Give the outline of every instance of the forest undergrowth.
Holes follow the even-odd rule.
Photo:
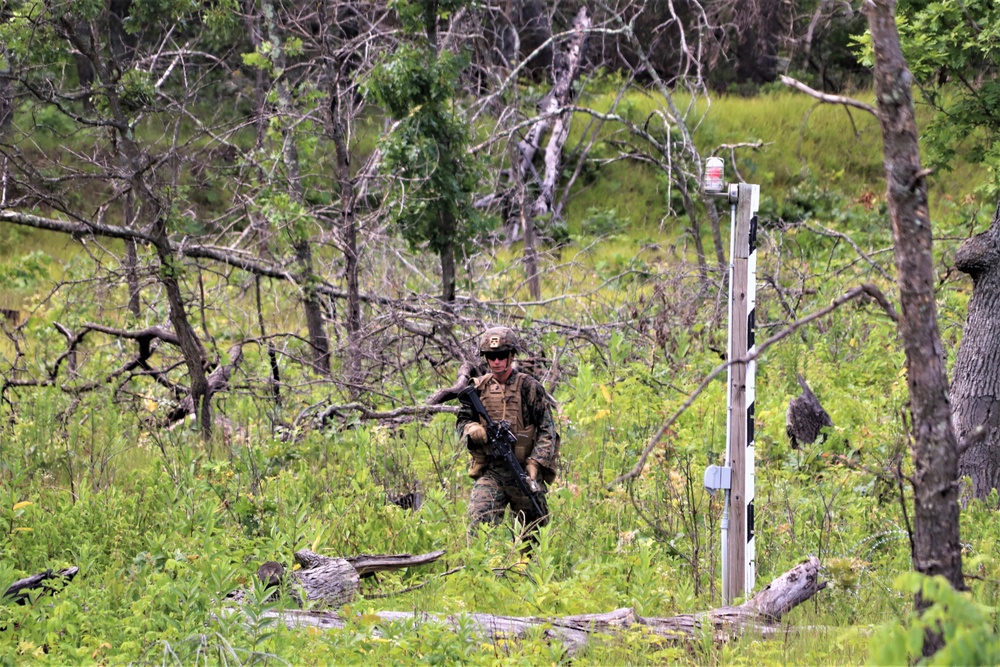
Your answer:
[[[918,654],[924,623],[911,618],[912,592],[922,585],[954,641],[996,647],[994,613],[1000,593],[997,499],[971,502],[962,515],[970,594],[954,594],[908,575],[906,399],[903,357],[893,323],[873,301],[855,300],[801,328],[788,326],[864,282],[892,295],[892,256],[874,124],[845,142],[843,111],[821,107],[802,123],[811,104],[791,95],[716,101],[706,142],[720,143],[758,126],[763,147],[739,159],[745,180],[762,184],[757,310],[758,342],[777,337],[757,361],[756,490],[757,589],[812,554],[821,560],[827,588],[783,619],[788,631],[775,638],[671,642],[640,630],[596,638],[577,656],[539,633],[514,641],[491,643],[467,624],[383,622],[373,612],[384,610],[550,617],[632,608],[641,616],[662,617],[719,607],[721,501],[701,487],[705,467],[724,462],[726,405],[722,374],[672,424],[637,478],[611,484],[633,467],[652,436],[722,361],[726,348],[724,287],[718,270],[703,284],[656,174],[621,162],[596,167],[567,210],[567,242],[542,254],[542,299],[529,302],[518,248],[493,237],[464,259],[455,340],[469,349],[482,322],[510,324],[524,336],[529,359],[557,402],[556,421],[563,440],[560,473],[548,496],[553,518],[528,558],[512,538],[512,525],[467,536],[466,503],[470,484],[450,413],[379,421],[346,406],[350,397],[296,364],[283,366],[280,400],[262,385],[270,364],[264,339],[246,348],[239,370],[214,401],[229,425],[205,442],[192,420],[164,429],[163,415],[177,400],[168,388],[141,378],[100,391],[78,390],[111,366],[121,342],[95,337],[75,353],[79,374],[42,387],[6,389],[0,439],[0,588],[44,569],[78,566],[80,575],[57,593],[32,596],[28,604],[0,603],[0,664],[70,664],[826,664],[895,663]],[[88,279],[91,258],[53,235],[0,228],[0,294],[32,315],[15,340],[0,340],[5,374],[19,349],[35,376],[43,376],[66,347],[54,323],[74,328],[96,319],[126,325],[124,286]],[[341,611],[346,630],[287,629],[263,613],[292,603],[272,600],[253,575],[264,560],[288,562],[302,548],[334,556],[447,551],[437,564],[363,580],[359,598]],[[417,349],[421,327],[437,326],[418,311],[403,315],[368,304],[366,330],[379,347],[371,408],[414,406],[454,380],[458,361]],[[971,285],[952,269],[954,247],[989,217],[961,167],[932,189],[943,339],[954,357]],[[257,334],[251,283],[192,269],[189,288],[209,295],[197,319],[220,358],[233,340]],[[402,299],[436,285],[435,262],[382,235],[364,247],[363,289]],[[785,411],[803,374],[835,423],[824,441],[792,450],[785,432]],[[291,289],[269,289],[261,309],[269,320],[302,327]],[[247,592],[243,613],[226,614],[226,595],[239,588]],[[419,491],[419,510],[403,510],[386,498]],[[839,152],[843,158],[804,170],[802,159]],[[301,340],[279,341],[290,359],[301,355]],[[636,117],[644,116],[641,98],[629,99]],[[154,294],[150,311],[166,319]]]

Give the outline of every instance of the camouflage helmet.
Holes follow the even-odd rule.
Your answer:
[[[520,348],[517,338],[513,331],[507,327],[493,327],[486,330],[480,338],[479,347],[480,354],[482,355],[488,352],[502,352],[517,353]]]

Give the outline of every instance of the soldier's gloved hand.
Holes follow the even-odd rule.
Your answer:
[[[465,436],[469,447],[485,447],[487,443],[487,434],[485,429],[481,424],[473,422],[466,425],[463,430],[463,436]]]
[[[525,467],[525,472],[528,478],[528,483],[530,488],[533,493],[538,493],[542,490],[537,481],[539,470],[539,463],[533,460],[527,460]]]

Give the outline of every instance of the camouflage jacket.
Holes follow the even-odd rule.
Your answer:
[[[521,424],[534,427],[534,446],[527,459],[538,463],[546,472],[546,477],[553,477],[557,469],[560,439],[556,429],[549,400],[542,384],[529,375],[524,375],[521,385]],[[456,427],[460,437],[467,423],[478,422],[477,417],[472,409],[463,405],[458,413]],[[476,379],[476,385],[480,387],[480,396],[483,397],[488,376]],[[519,372],[514,370],[504,383],[509,386],[515,384]],[[500,420],[501,416],[490,413],[491,419]]]

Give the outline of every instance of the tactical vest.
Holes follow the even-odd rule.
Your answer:
[[[521,392],[522,384],[527,376],[522,373],[516,373],[512,382],[503,385],[497,382],[491,374],[475,379],[475,384],[480,394],[481,400],[487,412],[495,422],[505,420],[509,422],[511,431],[517,439],[514,449],[515,457],[523,466],[534,448],[536,433],[536,427],[523,424]]]

